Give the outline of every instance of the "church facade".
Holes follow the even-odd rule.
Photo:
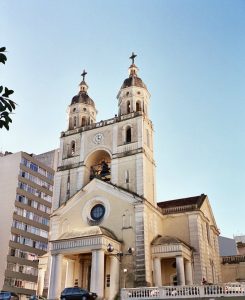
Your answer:
[[[156,183],[153,144],[153,125],[149,117],[150,94],[146,86],[138,74],[138,69],[134,62],[136,56],[132,54],[132,62],[129,68],[129,75],[124,81],[118,93],[118,114],[108,120],[96,122],[97,111],[94,101],[88,96],[88,86],[85,80],[86,72],[82,74],[83,78],[78,94],[73,97],[68,109],[68,129],[60,134],[60,156],[55,179],[54,200],[54,209],[51,221],[48,299],[58,299],[63,288],[77,285],[97,293],[99,298],[114,299],[122,287],[200,284],[203,278],[212,283],[221,282],[220,262],[218,246],[218,238],[219,232],[207,196],[203,194],[198,196],[156,203]]]

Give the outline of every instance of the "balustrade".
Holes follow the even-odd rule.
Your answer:
[[[186,298],[213,297],[228,297],[245,296],[245,283],[226,283],[228,284],[207,285],[203,285],[199,286],[195,285],[189,286],[173,286],[151,287],[129,288],[125,288],[121,290],[121,297],[123,300],[144,299],[175,299]]]

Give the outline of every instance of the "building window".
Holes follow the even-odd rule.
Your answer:
[[[126,143],[130,143],[131,141],[131,127],[128,127],[126,130]]]
[[[130,113],[131,108],[130,101],[128,101],[127,104],[127,113]]]
[[[125,183],[129,183],[129,172],[127,169],[125,172]]]
[[[82,127],[86,125],[86,117],[83,117],[82,120]]]
[[[142,110],[141,108],[141,104],[140,101],[137,101],[136,104],[136,110],[137,112]]]
[[[76,115],[73,120],[73,124],[75,128],[77,125],[77,120]]]
[[[92,219],[96,221],[101,220],[104,216],[105,212],[105,208],[102,204],[98,204],[96,205],[91,209],[91,213],[90,214]]]
[[[74,156],[75,152],[75,141],[72,141],[71,144],[71,155]]]
[[[31,162],[30,165],[30,169],[36,172],[38,172],[38,166],[36,164]]]
[[[68,175],[67,182],[67,196],[71,195],[70,194],[70,175]]]

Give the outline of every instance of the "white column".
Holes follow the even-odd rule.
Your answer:
[[[176,259],[176,263],[177,275],[178,285],[185,285],[185,277],[184,264],[184,260],[182,256],[177,256]]]
[[[49,286],[48,299],[52,300],[61,298],[60,297],[61,289],[62,269],[62,263],[63,255],[61,254],[56,254],[52,256],[51,270]]]
[[[192,285],[193,283],[192,268],[191,261],[186,260],[185,263],[185,273],[186,281],[186,285]]]
[[[109,300],[115,299],[115,297],[119,290],[119,280],[120,264],[118,258],[114,257],[115,256],[110,256],[110,289]]]
[[[67,259],[66,266],[66,272],[65,287],[70,287],[74,286],[74,271],[75,261],[70,259]]]
[[[38,270],[38,289],[37,294],[38,296],[42,296],[43,294],[44,285],[45,273],[46,270],[42,268],[41,268],[39,269]]]
[[[96,292],[99,298],[103,299],[104,295],[104,251],[102,250],[97,250],[97,256],[96,273]]]
[[[161,265],[161,259],[159,257],[155,257],[153,260],[153,271],[154,285],[160,287],[158,286],[162,286],[162,282]]]
[[[96,269],[97,261],[96,263],[97,257],[97,255],[96,250],[93,250],[92,253],[92,259],[91,270],[91,274],[90,291],[92,292],[96,292]]]

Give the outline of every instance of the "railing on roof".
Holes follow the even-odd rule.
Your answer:
[[[192,210],[196,210],[198,206],[196,205],[198,204],[188,204],[190,205],[176,206],[177,207],[162,208],[162,213],[165,214],[178,213]]]
[[[151,299],[171,299],[198,298],[213,297],[224,297],[245,296],[245,283],[228,283],[226,284],[207,285],[195,286],[197,285],[189,286],[173,286],[151,287],[129,288],[123,288],[121,291],[121,299],[126,300]]]
[[[75,129],[64,132],[61,133],[61,136],[67,136],[71,134],[72,134],[89,130],[96,128],[99,128],[108,125],[125,120],[130,119],[134,117],[141,116],[145,114],[143,111],[136,111],[138,112],[134,112],[127,114],[119,116],[115,115],[115,116],[116,117],[105,120],[102,120],[98,122],[94,123],[81,127],[79,127]],[[152,126],[152,122],[149,120],[150,125]]]
[[[241,262],[245,262],[245,255],[235,255],[231,256],[223,256],[222,259],[222,264],[237,264]]]

